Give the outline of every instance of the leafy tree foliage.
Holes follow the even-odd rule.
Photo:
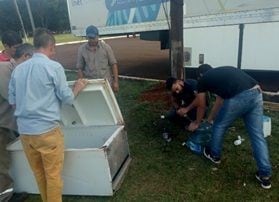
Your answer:
[[[17,16],[16,10],[14,5],[13,0],[7,0],[5,1],[0,1],[0,35],[3,31],[8,30],[20,31],[21,29],[20,22]]]
[[[34,21],[35,27],[44,27],[49,29],[55,32],[64,32],[70,30],[69,19],[68,17],[67,4],[66,0],[29,0],[29,2]],[[20,21],[15,7],[14,0],[0,0],[0,34],[7,30],[12,30],[21,32],[22,28],[21,27]],[[30,35],[32,34],[32,28],[30,20],[27,9],[26,0],[16,0],[18,6],[21,14],[26,32]]]

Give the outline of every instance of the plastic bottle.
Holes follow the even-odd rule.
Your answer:
[[[244,140],[245,139],[241,138],[241,136],[238,136],[238,139],[234,141],[234,145],[237,146],[241,144]]]
[[[171,142],[172,139],[166,129],[164,127],[162,135],[163,139],[167,142]]]
[[[187,140],[187,141],[182,143],[182,146],[186,146],[193,152],[200,155],[200,153],[201,155],[203,151],[203,147],[199,144],[197,144],[191,141],[192,140]]]

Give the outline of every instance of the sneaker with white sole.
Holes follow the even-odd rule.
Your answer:
[[[258,172],[257,172],[255,176],[256,178],[260,183],[262,188],[266,189],[270,189],[271,187],[270,177],[264,177],[260,176]]]
[[[214,157],[212,156],[209,149],[205,147],[203,151],[203,153],[204,157],[208,159],[214,163],[216,164],[220,164],[221,162],[220,158]]]

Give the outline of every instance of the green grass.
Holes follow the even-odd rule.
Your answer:
[[[85,40],[85,38],[83,37],[75,36],[72,34],[57,34],[56,36],[55,34],[56,43],[68,42],[75,41]]]
[[[253,159],[249,142],[243,123],[238,119],[227,133],[224,144],[222,163],[218,166],[213,165],[202,157],[194,154],[184,147],[181,146],[181,142],[186,139],[189,133],[185,132],[180,133],[170,144],[166,152],[163,152],[163,142],[160,129],[155,127],[153,123],[158,119],[161,111],[166,111],[161,102],[140,102],[139,98],[142,92],[153,87],[157,83],[142,81],[120,80],[120,91],[116,96],[124,118],[129,141],[130,150],[132,159],[128,172],[120,189],[115,193],[113,197],[101,197],[63,196],[63,202],[117,201],[121,202],[126,201],[166,201],[237,201],[279,201],[279,177],[278,173],[279,161],[278,144],[279,146],[279,113],[266,111],[265,113],[272,118],[272,135],[267,138],[269,145],[270,152],[273,169],[272,186],[271,190],[263,190],[255,179],[254,174],[256,170],[255,162]],[[234,146],[233,142],[240,134],[245,140],[242,145]],[[32,195],[26,202],[35,202],[39,201],[38,195]],[[68,79],[75,78],[74,74],[68,75]]]
[[[84,40],[84,38],[82,37],[75,36],[72,34],[56,34],[58,35],[54,35],[56,40],[56,43],[61,43],[66,42],[77,41]],[[33,38],[28,38],[28,42],[27,40],[28,43],[33,44]],[[0,41],[0,50],[3,50],[4,49],[2,44]],[[24,38],[23,40],[25,42],[26,42]]]

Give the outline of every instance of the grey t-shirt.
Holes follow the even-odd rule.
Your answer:
[[[112,81],[112,65],[117,63],[117,61],[112,50],[110,46],[103,41],[99,40],[97,47],[93,48],[89,47],[88,43],[86,43],[80,46],[78,50],[77,65],[77,69],[81,69],[82,70],[85,77],[94,79],[105,78],[109,80],[110,81]]]

